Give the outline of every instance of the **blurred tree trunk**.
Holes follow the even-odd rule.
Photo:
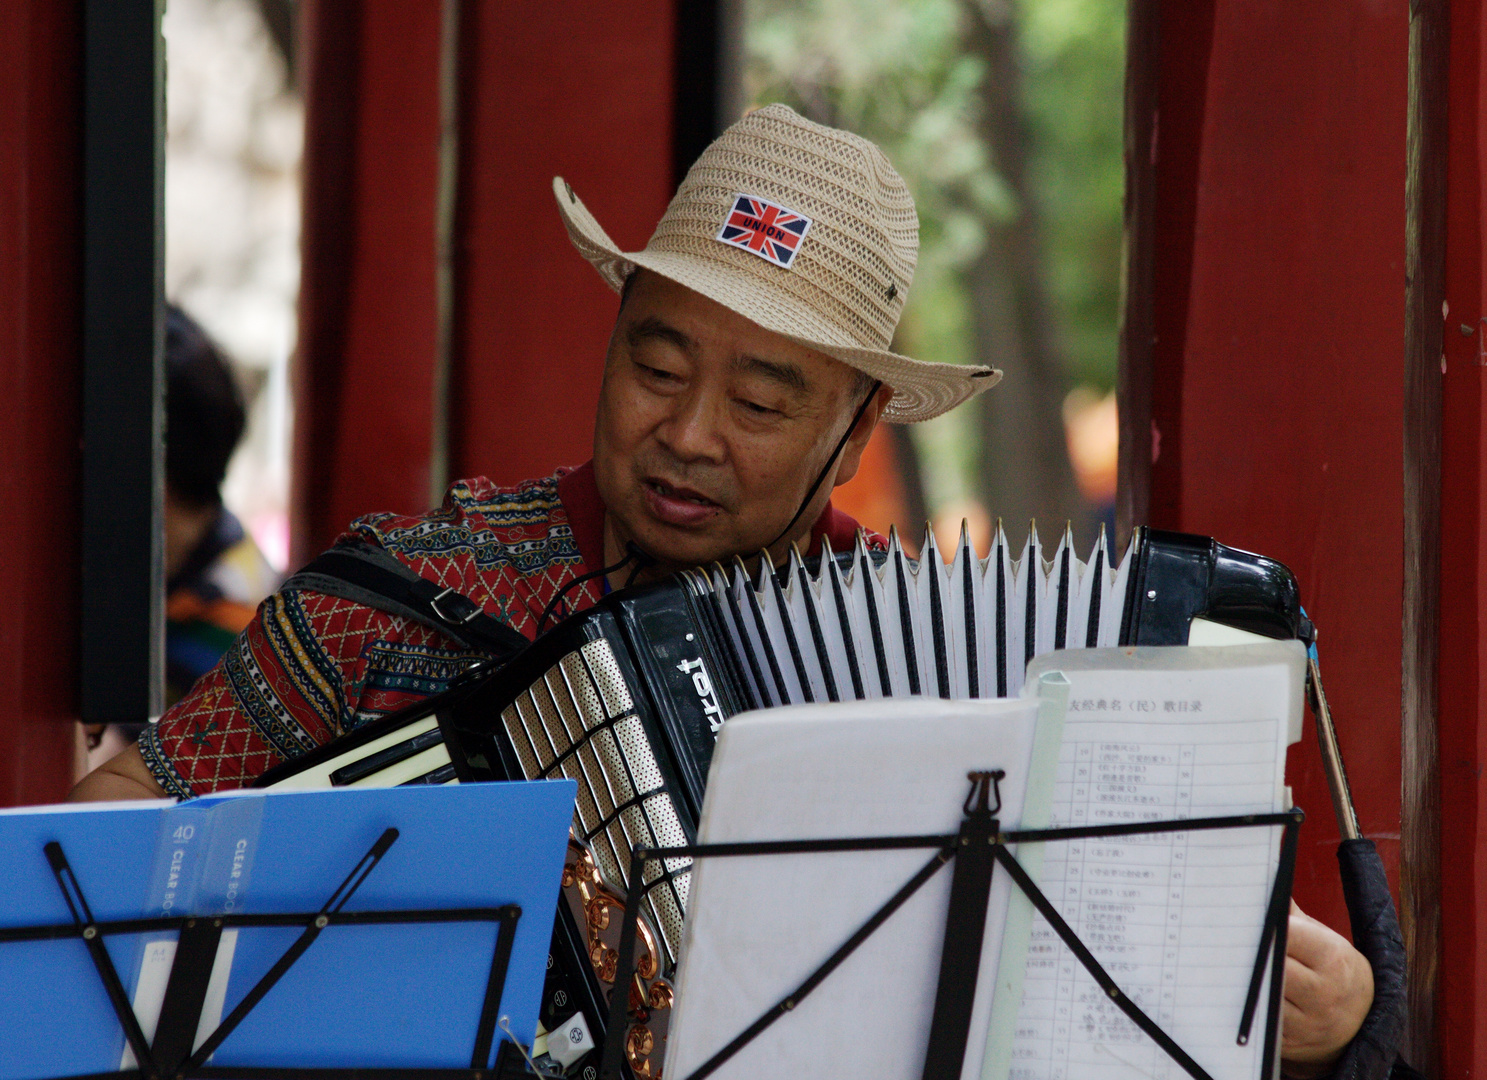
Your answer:
[[[1014,5],[1010,0],[963,0],[967,52],[983,59],[986,66],[980,89],[979,131],[996,170],[1016,202],[1011,218],[987,221],[986,241],[980,257],[966,270],[976,360],[1004,370],[1004,381],[980,398],[982,451],[978,493],[992,515],[1002,517],[1013,545],[1020,546],[1028,518],[1038,519],[1043,541],[1056,543],[1066,520],[1073,522],[1082,548],[1092,534],[1092,510],[1077,489],[1067,453],[1061,410],[1068,382],[1057,342],[1041,259],[1040,214],[1028,175],[1028,132],[1022,110],[1022,77]]]

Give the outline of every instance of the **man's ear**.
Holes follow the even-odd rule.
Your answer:
[[[843,447],[833,486],[840,486],[851,480],[857,473],[861,463],[861,458],[883,412],[895,392],[889,386],[879,386]]]

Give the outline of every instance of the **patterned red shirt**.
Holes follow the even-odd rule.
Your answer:
[[[139,747],[147,766],[167,793],[181,798],[248,785],[262,772],[377,717],[439,692],[479,655],[420,623],[315,591],[294,588],[271,596],[214,668],[139,738]],[[420,515],[373,514],[355,521],[343,538],[378,544],[424,577],[479,601],[486,611],[531,639],[544,609],[568,582],[602,566],[604,512],[589,464],[505,489],[482,477],[453,484],[439,509]],[[813,551],[825,534],[836,551],[848,550],[856,538],[858,524],[829,504],[812,530]],[[567,592],[565,602],[574,611],[596,604],[603,590],[597,579]],[[870,544],[882,547],[882,538],[869,533]]]

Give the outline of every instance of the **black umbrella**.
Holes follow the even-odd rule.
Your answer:
[[[1406,953],[1384,867],[1373,842],[1362,837],[1318,667],[1315,643],[1309,649],[1308,681],[1325,770],[1342,839],[1337,852],[1345,901],[1348,909],[1354,945],[1370,963],[1374,980],[1374,1002],[1360,1029],[1333,1069],[1332,1080],[1408,1080],[1420,1076],[1398,1056],[1407,1018]]]

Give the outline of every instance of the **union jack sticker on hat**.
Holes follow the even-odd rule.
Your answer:
[[[759,197],[740,193],[735,196],[735,201],[717,237],[719,241],[747,250],[780,267],[789,268],[812,222],[811,218]]]

